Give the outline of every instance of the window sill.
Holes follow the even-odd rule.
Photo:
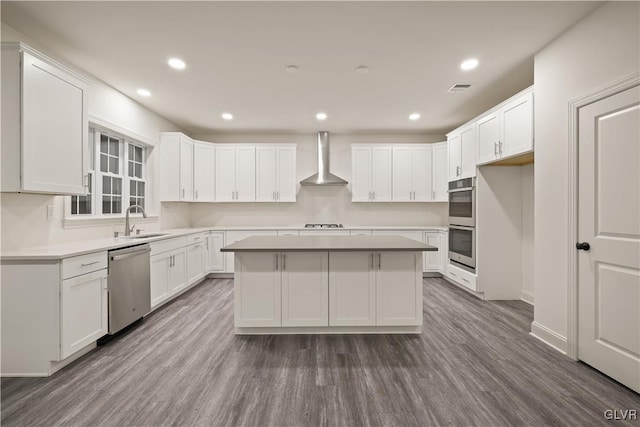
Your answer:
[[[120,216],[93,216],[68,218],[63,219],[63,227],[66,229],[83,228],[100,226],[121,225],[125,223],[125,215]],[[146,219],[140,214],[130,215],[131,221],[137,224],[154,223],[159,221],[159,215],[148,215]]]

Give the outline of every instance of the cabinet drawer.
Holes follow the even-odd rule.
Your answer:
[[[166,252],[187,246],[187,236],[163,240],[155,242],[151,242],[150,245],[151,251],[150,256]]]
[[[62,278],[65,279],[92,272],[102,269],[107,268],[108,264],[107,251],[102,251],[89,254],[68,258],[62,260]]]
[[[460,268],[449,263],[448,265],[447,276],[452,280],[459,284],[468,288],[474,291],[477,291],[477,285],[476,281],[477,277],[476,275]]]
[[[206,233],[197,233],[199,234],[194,234],[186,236],[187,238],[187,245],[191,245],[195,243],[204,243],[206,239]]]

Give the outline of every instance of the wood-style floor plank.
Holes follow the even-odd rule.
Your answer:
[[[483,302],[440,279],[424,279],[424,326],[422,335],[325,335],[235,336],[233,332],[233,281],[228,279],[208,280],[150,316],[133,329],[48,378],[3,378],[1,384],[1,422],[3,426],[364,426],[518,426],[546,426],[605,425],[604,410],[636,409],[640,413],[640,396],[584,364],[572,361],[528,335],[533,315],[532,307],[520,301]],[[616,421],[616,425],[640,425],[637,421]]]

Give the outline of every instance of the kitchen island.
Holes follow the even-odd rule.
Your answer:
[[[315,236],[253,236],[224,247],[221,252],[235,252],[234,311],[235,334],[410,333],[422,333],[422,251],[438,251],[435,247],[400,236]]]

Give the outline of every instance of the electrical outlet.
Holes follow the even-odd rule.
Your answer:
[[[54,219],[54,206],[52,205],[48,205],[47,208],[47,219]]]

